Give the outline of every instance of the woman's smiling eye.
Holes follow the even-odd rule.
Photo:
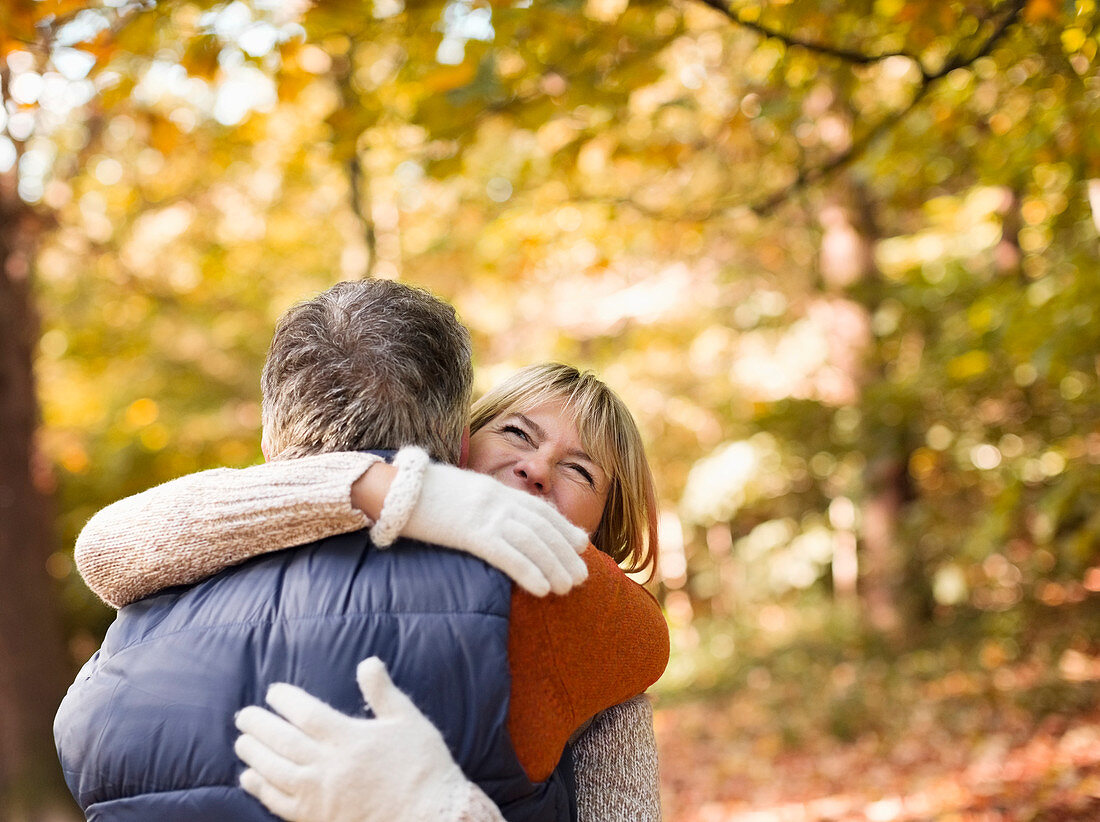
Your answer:
[[[581,465],[573,463],[575,464],[570,464],[570,467],[582,476],[582,477],[588,485],[594,488],[595,486],[594,479],[591,473]]]
[[[527,432],[518,426],[508,424],[510,425],[505,425],[500,428],[500,432],[503,433],[510,434],[519,438],[526,442],[530,442],[531,439]]]

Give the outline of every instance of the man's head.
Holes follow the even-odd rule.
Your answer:
[[[292,307],[279,320],[262,374],[264,451],[270,461],[341,450],[396,449],[411,443],[423,447],[437,460],[457,463],[473,384],[469,334],[451,306],[425,291],[384,279],[339,283],[315,298]]]

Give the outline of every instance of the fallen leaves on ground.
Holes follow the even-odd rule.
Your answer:
[[[885,705],[890,721],[868,721],[869,730],[844,739],[826,731],[813,717],[830,715],[823,706],[836,699],[826,681],[817,692],[804,688],[801,702],[775,698],[776,683],[747,686],[732,693],[666,706],[659,701],[656,717],[665,819],[671,822],[996,822],[1060,822],[1064,820],[1100,820],[1100,707],[1095,703],[1037,716],[1014,699],[1000,699],[996,693],[959,695],[962,674],[950,673],[920,687],[910,686],[896,706]],[[811,719],[792,726],[790,712],[800,712]],[[889,698],[889,693],[871,692],[871,699]]]

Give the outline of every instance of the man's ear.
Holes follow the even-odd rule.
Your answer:
[[[266,429],[263,429],[261,437],[261,451],[265,461],[271,462],[270,445]]]
[[[469,455],[469,449],[470,431],[469,426],[466,426],[463,431],[461,442],[458,467],[463,468],[467,467]]]

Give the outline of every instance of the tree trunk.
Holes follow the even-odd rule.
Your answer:
[[[0,175],[0,579],[4,580],[0,603],[0,818],[11,820],[58,818],[43,809],[56,804],[62,785],[52,738],[52,719],[70,676],[63,641],[56,591],[45,567],[53,546],[50,499],[35,482],[35,437],[38,415],[33,373],[33,352],[38,335],[32,306],[31,273],[34,251],[44,225],[36,213],[20,201],[15,189],[15,170]]]
[[[871,421],[867,424],[882,426],[881,453],[869,455],[871,462],[865,474],[866,483],[858,545],[858,591],[865,618],[872,630],[889,640],[896,640],[902,632],[905,621],[900,595],[905,564],[905,550],[897,537],[898,524],[908,499],[905,421],[901,420],[892,425]],[[879,233],[875,222],[874,205],[860,185],[837,186],[819,215],[822,231],[820,270],[825,291],[844,294],[856,289],[862,295],[861,304],[869,319],[878,307],[878,273],[874,261],[873,248]],[[862,364],[862,370],[852,376],[864,398],[871,381],[884,379],[884,364],[872,359]],[[855,574],[856,557],[849,553],[838,555],[846,582]],[[873,356],[874,349],[869,340],[864,352]]]
[[[868,496],[863,507],[862,545],[864,557],[861,579],[862,597],[868,622],[875,631],[887,638],[895,639],[903,625],[899,593],[904,555],[897,539],[897,526],[905,500],[905,464],[899,461],[885,459],[868,470]]]

